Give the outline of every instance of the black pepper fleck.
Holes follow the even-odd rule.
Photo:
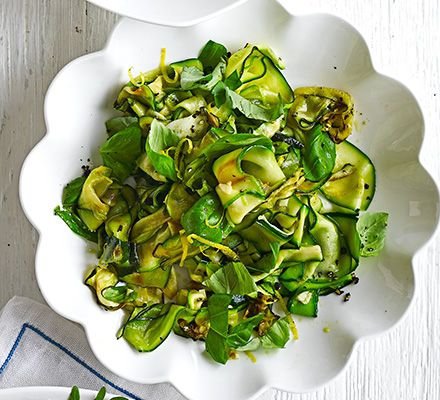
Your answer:
[[[364,186],[365,189],[369,189],[369,184],[366,183]]]
[[[351,295],[352,294],[348,293],[346,294],[345,295],[343,301],[346,302],[348,302],[350,300],[351,296]]]
[[[82,165],[81,168],[83,171],[83,176],[86,177],[89,175],[91,171],[90,166],[86,165]]]

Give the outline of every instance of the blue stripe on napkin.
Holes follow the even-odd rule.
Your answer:
[[[80,358],[67,348],[58,342],[51,338],[39,329],[28,323],[24,323],[8,355],[3,363],[0,367],[0,375],[4,372],[10,362],[22,340],[24,333],[28,330],[32,331],[46,341],[59,349],[98,378],[104,382],[105,384],[114,389],[135,400],[144,400],[127,390],[119,386],[108,379],[92,367],[88,365],[85,361]]]

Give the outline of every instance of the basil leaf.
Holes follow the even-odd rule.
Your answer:
[[[133,124],[123,130],[118,132],[109,138],[100,148],[100,153],[105,166],[111,168],[113,173],[119,180],[123,181],[131,175],[137,166],[136,161],[141,153],[141,130],[139,126]]]
[[[261,337],[261,343],[264,348],[268,349],[279,348],[283,348],[290,339],[290,333],[289,324],[285,316],[284,318],[278,319],[269,329],[264,336]]]
[[[207,147],[203,150],[203,154],[210,160],[217,158],[222,155],[242,147],[253,146],[261,146],[272,150],[272,142],[268,137],[251,134],[239,133],[225,136]]]
[[[182,89],[186,90],[190,90],[198,86],[199,83],[206,78],[205,74],[200,69],[196,67],[191,66],[189,67],[184,67],[182,71],[180,81]]]
[[[231,328],[229,334],[227,338],[227,343],[229,347],[237,349],[245,346],[251,341],[253,332],[254,330],[263,319],[265,315],[261,314],[258,314],[250,318],[244,320],[235,326]]]
[[[82,176],[73,180],[67,184],[63,190],[62,197],[62,203],[63,207],[67,208],[69,207],[76,206],[82,190],[86,177]]]
[[[62,210],[58,205],[54,210],[54,214],[60,217],[72,231],[87,240],[97,243],[98,241],[97,233],[90,231],[81,219],[76,214],[69,210]]]
[[[281,115],[283,111],[282,106],[278,106],[274,108],[264,108],[243,97],[227,87],[225,87],[226,94],[230,100],[233,108],[237,109],[248,118],[264,121],[272,121],[276,119]]]
[[[210,320],[210,327],[206,339],[206,350],[214,360],[220,363],[225,364],[229,358],[229,348],[226,341],[228,330],[228,307],[231,301],[231,296],[226,294],[214,294],[208,298],[208,312]]]
[[[225,218],[223,223],[223,206],[215,193],[208,193],[208,194],[199,199],[189,210],[184,213],[181,219],[181,223],[187,234],[193,233],[213,242],[220,243],[223,238],[223,233],[227,225],[227,221]]]
[[[238,262],[232,262],[234,263],[229,263],[215,272],[209,279],[205,280],[204,285],[215,293],[225,293],[233,295],[244,295],[256,292],[258,289],[252,277],[244,265]]]
[[[335,165],[336,151],[335,144],[331,139],[328,134],[322,131],[320,124],[304,135],[306,140],[305,140],[303,152],[303,163],[305,178],[313,182],[318,182],[324,179],[330,175]]]
[[[181,80],[180,80],[182,89],[187,90],[202,89],[210,91],[221,81],[223,77],[223,73],[226,66],[226,63],[223,61],[217,65],[212,73],[206,75],[199,69],[195,67],[184,67],[181,76]]]
[[[242,85],[242,83],[239,76],[237,71],[234,71],[232,74],[227,77],[224,81],[225,86],[232,90],[235,90]]]
[[[106,391],[106,390],[103,386],[99,391],[95,399],[96,400],[103,400],[105,399]]]
[[[71,392],[69,396],[68,400],[80,400],[80,395],[79,390],[77,386],[73,386],[71,390]]]
[[[227,50],[225,46],[216,42],[209,40],[202,49],[198,58],[202,63],[204,67],[205,71],[212,71],[222,59],[226,58],[227,54]]]
[[[179,141],[179,136],[163,124],[155,119],[154,119],[151,125],[150,131],[145,144],[147,155],[156,171],[160,174],[171,180],[175,181],[177,177],[173,159],[171,157],[164,153],[164,150],[177,145]]]
[[[253,269],[260,272],[264,272],[268,273],[275,267],[278,259],[279,253],[281,247],[281,243],[277,242],[273,242],[268,244],[272,252],[266,254],[251,267]]]
[[[360,255],[363,257],[367,257],[378,256],[384,247],[386,235],[386,231],[388,219],[388,214],[383,212],[379,212],[377,213],[365,213],[361,215],[357,223],[357,228],[361,242],[361,246]]]
[[[109,136],[112,136],[118,132],[134,124],[138,124],[138,117],[129,116],[127,117],[116,117],[109,120],[105,122],[107,132]]]

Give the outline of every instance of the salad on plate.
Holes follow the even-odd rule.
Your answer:
[[[197,57],[166,64],[166,51],[162,50],[159,68],[137,75],[129,71],[129,82],[122,87],[113,106],[122,114],[106,122],[107,138],[100,148],[102,165],[84,169],[84,174],[67,184],[62,194],[62,205],[54,210],[75,233],[96,244],[97,261],[85,280],[101,306],[108,310],[126,309],[127,317],[117,336],[125,339],[138,351],[149,352],[161,345],[171,332],[186,338],[204,342],[206,351],[213,360],[223,364],[243,352],[252,358],[255,350],[283,348],[291,338],[299,339],[294,316],[317,317],[320,297],[331,293],[342,294],[342,288],[358,282],[355,272],[361,257],[377,256],[384,245],[388,214],[366,212],[375,194],[375,168],[368,156],[346,139],[353,133],[354,103],[350,94],[338,89],[325,87],[291,87],[282,73],[283,61],[269,47],[248,44],[232,54],[221,44],[209,40]],[[347,293],[342,298],[347,302],[351,295]]]

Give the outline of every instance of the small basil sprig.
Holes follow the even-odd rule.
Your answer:
[[[313,182],[318,182],[328,177],[331,173],[335,165],[336,153],[335,143],[331,139],[327,133],[323,132],[321,126],[318,125],[305,135],[305,141],[303,151],[303,163],[305,178]]]
[[[228,307],[231,301],[231,295],[227,294],[214,294],[208,298],[208,310],[210,321],[210,328],[206,340],[206,350],[214,360],[224,365],[229,359],[229,347],[227,343],[228,325]]]
[[[79,390],[77,386],[73,386],[70,394],[68,400],[80,400],[80,394]],[[95,400],[103,400],[105,399],[106,391],[105,387],[102,387],[95,398]],[[128,400],[127,398],[119,396],[117,396],[112,398],[108,400]]]
[[[141,131],[139,126],[135,123],[124,129],[112,135],[100,148],[100,152],[104,165],[112,169],[112,172],[121,182],[128,178],[134,171],[137,165],[136,162],[141,153]]]
[[[160,174],[173,181],[177,180],[177,176],[173,158],[166,154],[164,154],[164,150],[177,145],[179,141],[178,135],[168,128],[158,120],[154,119],[151,125],[150,131],[145,144],[146,152],[148,157],[153,165],[155,170]]]
[[[226,58],[228,52],[225,46],[214,41],[209,40],[203,48],[200,53],[198,59],[202,62],[205,72],[209,72],[213,70],[221,61],[221,60]]]
[[[203,284],[212,291],[219,294],[226,293],[233,295],[245,295],[257,292],[258,289],[252,277],[246,268],[242,263],[232,262],[219,269],[208,279]]]
[[[223,208],[221,202],[215,194],[212,192],[202,197],[190,208],[184,213],[181,219],[181,222],[187,234],[196,234],[208,240],[218,243],[222,241],[225,231],[227,231],[228,224],[223,215]]]
[[[84,176],[80,176],[67,184],[63,190],[62,199],[62,204],[64,208],[72,207],[76,206],[82,190],[86,177]]]
[[[363,257],[367,257],[378,256],[385,244],[386,232],[388,218],[388,214],[383,212],[379,212],[375,213],[365,213],[361,215],[357,223],[357,228],[361,242],[361,246],[360,255]]]

